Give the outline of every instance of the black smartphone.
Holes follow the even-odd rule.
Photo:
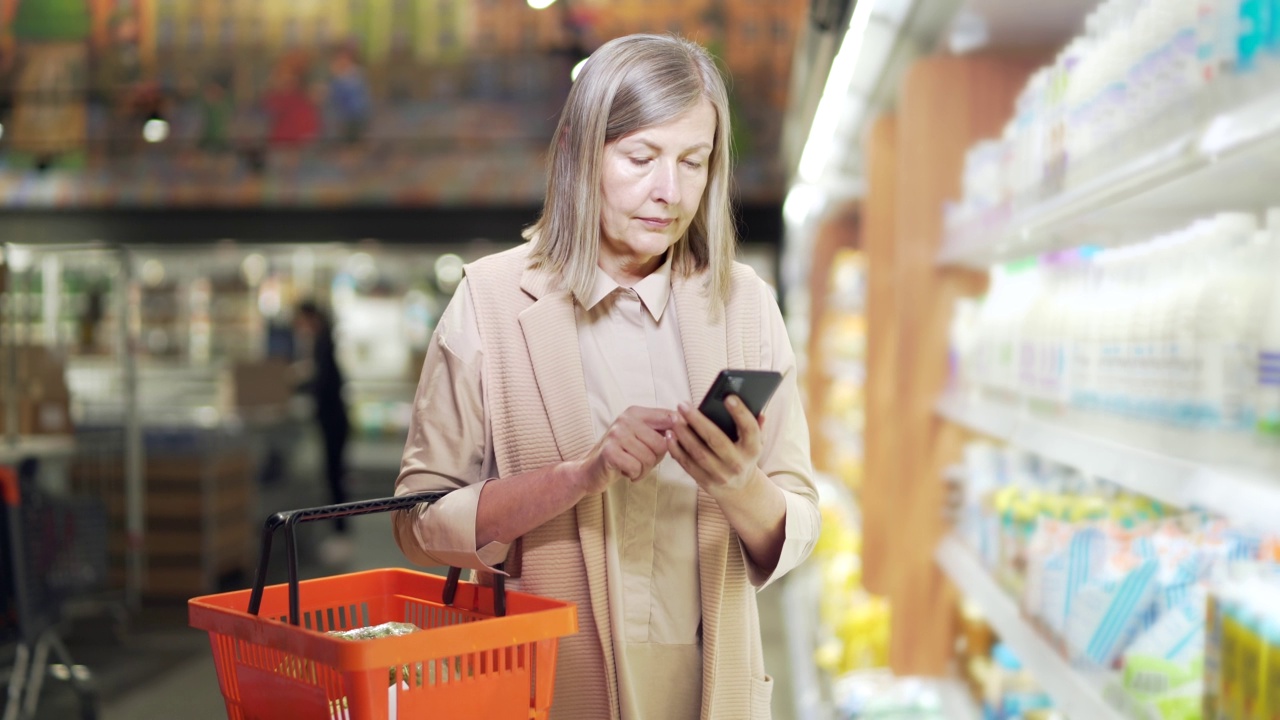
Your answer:
[[[701,402],[698,409],[711,420],[735,443],[738,439],[737,424],[723,403],[728,395],[736,395],[743,401],[752,414],[758,417],[780,384],[783,375],[777,371],[767,370],[741,370],[727,369],[720,372]]]

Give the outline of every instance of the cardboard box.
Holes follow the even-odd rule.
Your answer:
[[[62,360],[50,350],[41,346],[19,346],[11,349],[0,347],[0,432],[7,432],[7,407],[9,402],[16,402],[18,410],[18,433],[26,435],[69,434],[72,430],[70,415],[70,398],[65,378],[65,366]],[[14,366],[16,395],[12,400],[8,397],[10,364]]]
[[[18,405],[18,435],[65,435],[72,433],[68,400],[64,399],[58,400],[36,400],[28,398],[21,398],[16,401]],[[0,434],[7,433],[7,409],[0,403]]]
[[[296,385],[291,365],[277,358],[258,361],[244,361],[238,362],[222,374],[219,391],[221,404],[227,410],[259,409],[287,405],[292,397]]]

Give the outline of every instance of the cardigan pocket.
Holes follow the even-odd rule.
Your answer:
[[[771,700],[774,684],[774,679],[766,674],[762,679],[758,678],[751,678],[751,720],[771,720]]]

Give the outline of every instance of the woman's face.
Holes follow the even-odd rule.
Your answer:
[[[714,106],[704,98],[693,108],[667,123],[638,130],[605,145],[602,170],[602,241],[600,251],[600,267],[620,284],[641,279],[659,266],[663,255],[686,231],[698,209],[708,177],[708,165],[714,142],[717,118]]]

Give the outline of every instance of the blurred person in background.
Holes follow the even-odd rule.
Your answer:
[[[308,84],[310,69],[310,58],[302,52],[293,52],[280,59],[273,71],[270,85],[262,96],[262,105],[269,119],[268,146],[273,149],[296,149],[309,143],[318,136],[320,128],[320,112]]]
[[[299,380],[298,390],[311,394],[314,404],[314,415],[322,435],[324,464],[329,493],[329,503],[347,503],[345,450],[349,434],[349,422],[343,394],[344,376],[337,361],[331,316],[312,301],[304,301],[297,306],[294,316],[294,329],[297,340],[296,355],[299,359],[295,366]],[[349,528],[344,517],[332,522],[336,534],[323,541],[319,549],[321,560],[331,565],[339,565],[348,562],[354,551],[349,539]]]
[[[368,83],[358,60],[355,47],[344,45],[337,48],[329,64],[329,103],[336,126],[338,140],[345,145],[355,144],[362,140],[367,130],[372,105]]]
[[[677,37],[641,35],[614,39],[590,56],[572,88],[549,151],[547,193],[542,215],[520,247],[473,262],[438,325],[421,372],[396,493],[451,490],[442,501],[394,515],[396,542],[413,563],[473,568],[482,583],[504,573],[510,588],[576,603],[580,632],[560,641],[552,717],[558,720],[744,720],[770,717],[771,680],[765,673],[755,592],[805,560],[817,537],[820,523],[805,420],[796,387],[795,359],[773,292],[748,266],[733,262],[737,240],[730,205],[730,124],[725,83],[705,49]],[[728,367],[778,370],[786,376],[765,417],[755,418],[735,397],[726,402],[739,428],[736,443],[694,407],[719,371]]]

